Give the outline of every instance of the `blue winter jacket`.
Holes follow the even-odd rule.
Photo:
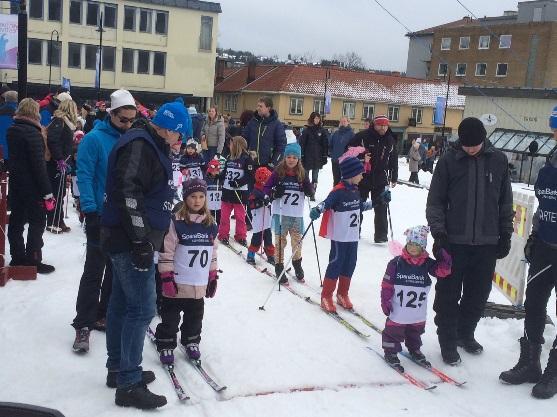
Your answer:
[[[260,116],[255,112],[253,117],[248,123],[241,134],[246,140],[248,144],[248,149],[257,153],[255,160],[256,164],[268,166],[270,164],[276,166],[281,159],[286,145],[286,136],[283,124],[279,119],[275,110],[271,110],[270,115],[264,118]]]
[[[341,126],[338,130],[333,133],[329,138],[329,148],[331,159],[336,162],[339,157],[343,155],[349,142],[354,136],[353,129],[349,126]]]
[[[81,210],[85,213],[97,212],[102,215],[106,182],[108,161],[109,155],[112,149],[122,134],[111,125],[109,116],[103,120],[96,122],[93,129],[87,134],[83,138],[78,147],[77,158],[77,182],[80,194],[80,202]]]
[[[3,149],[3,157],[5,160],[9,159],[9,153],[6,135],[8,129],[14,122],[13,118],[15,111],[17,107],[17,103],[9,102],[0,107],[0,145]]]

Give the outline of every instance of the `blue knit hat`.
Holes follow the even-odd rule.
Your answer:
[[[161,128],[179,132],[182,134],[187,134],[188,118],[189,117],[183,104],[176,101],[163,104],[157,112],[152,121],[152,123]]]
[[[364,173],[364,169],[363,165],[360,160],[355,157],[349,157],[345,159],[340,163],[341,178],[345,180],[352,178],[360,174]]]
[[[553,109],[549,119],[549,127],[552,129],[557,129],[557,107],[556,105]]]
[[[285,146],[284,156],[286,157],[290,155],[292,155],[298,158],[299,159],[301,159],[301,148],[299,144],[297,143],[290,143]]]

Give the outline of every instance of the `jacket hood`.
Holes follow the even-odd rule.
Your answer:
[[[110,118],[108,117],[103,120],[97,120],[94,124],[95,129],[97,129],[104,134],[111,136],[117,139],[123,134],[117,130],[110,122]]]

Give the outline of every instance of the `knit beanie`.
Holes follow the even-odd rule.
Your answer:
[[[373,123],[374,125],[383,126],[389,126],[389,120],[387,116],[383,115],[379,115],[375,117],[374,116]]]
[[[177,131],[183,134],[187,133],[186,127],[188,124],[189,117],[183,104],[176,101],[175,102],[165,103],[160,107],[152,121],[152,123],[161,128],[173,131]]]
[[[286,157],[290,155],[292,155],[298,158],[299,159],[301,159],[301,148],[299,144],[297,143],[290,143],[285,146],[284,156]]]
[[[471,147],[479,145],[483,143],[486,139],[487,133],[483,124],[482,121],[477,118],[473,117],[469,117],[464,119],[463,119],[458,128],[458,134],[460,142],[462,146]]]
[[[364,169],[363,165],[360,160],[355,157],[349,157],[345,159],[340,163],[340,167],[341,175],[342,179],[347,180],[356,176],[360,174],[364,173]]]
[[[203,192],[206,196],[207,190],[207,185],[205,181],[199,178],[193,178],[183,183],[183,198],[184,200],[191,194],[195,192]]]
[[[425,249],[427,246],[427,238],[429,231],[429,226],[416,226],[412,228],[407,229],[404,233],[406,236],[407,243],[412,243],[420,246]]]
[[[257,169],[255,173],[255,185],[259,185],[262,186],[265,184],[272,174],[272,173],[267,167],[263,166]]]
[[[220,173],[221,165],[219,160],[217,159],[212,159],[208,164],[206,172],[209,174],[213,175],[217,175]]]
[[[557,106],[555,107],[554,107],[550,116],[549,123],[549,127],[552,129],[557,129]]]

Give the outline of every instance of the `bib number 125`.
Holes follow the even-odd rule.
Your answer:
[[[409,291],[405,294],[403,290],[400,290],[396,295],[397,298],[399,298],[401,307],[416,308],[420,308],[426,300],[427,292],[420,292],[420,294],[413,290]]]

